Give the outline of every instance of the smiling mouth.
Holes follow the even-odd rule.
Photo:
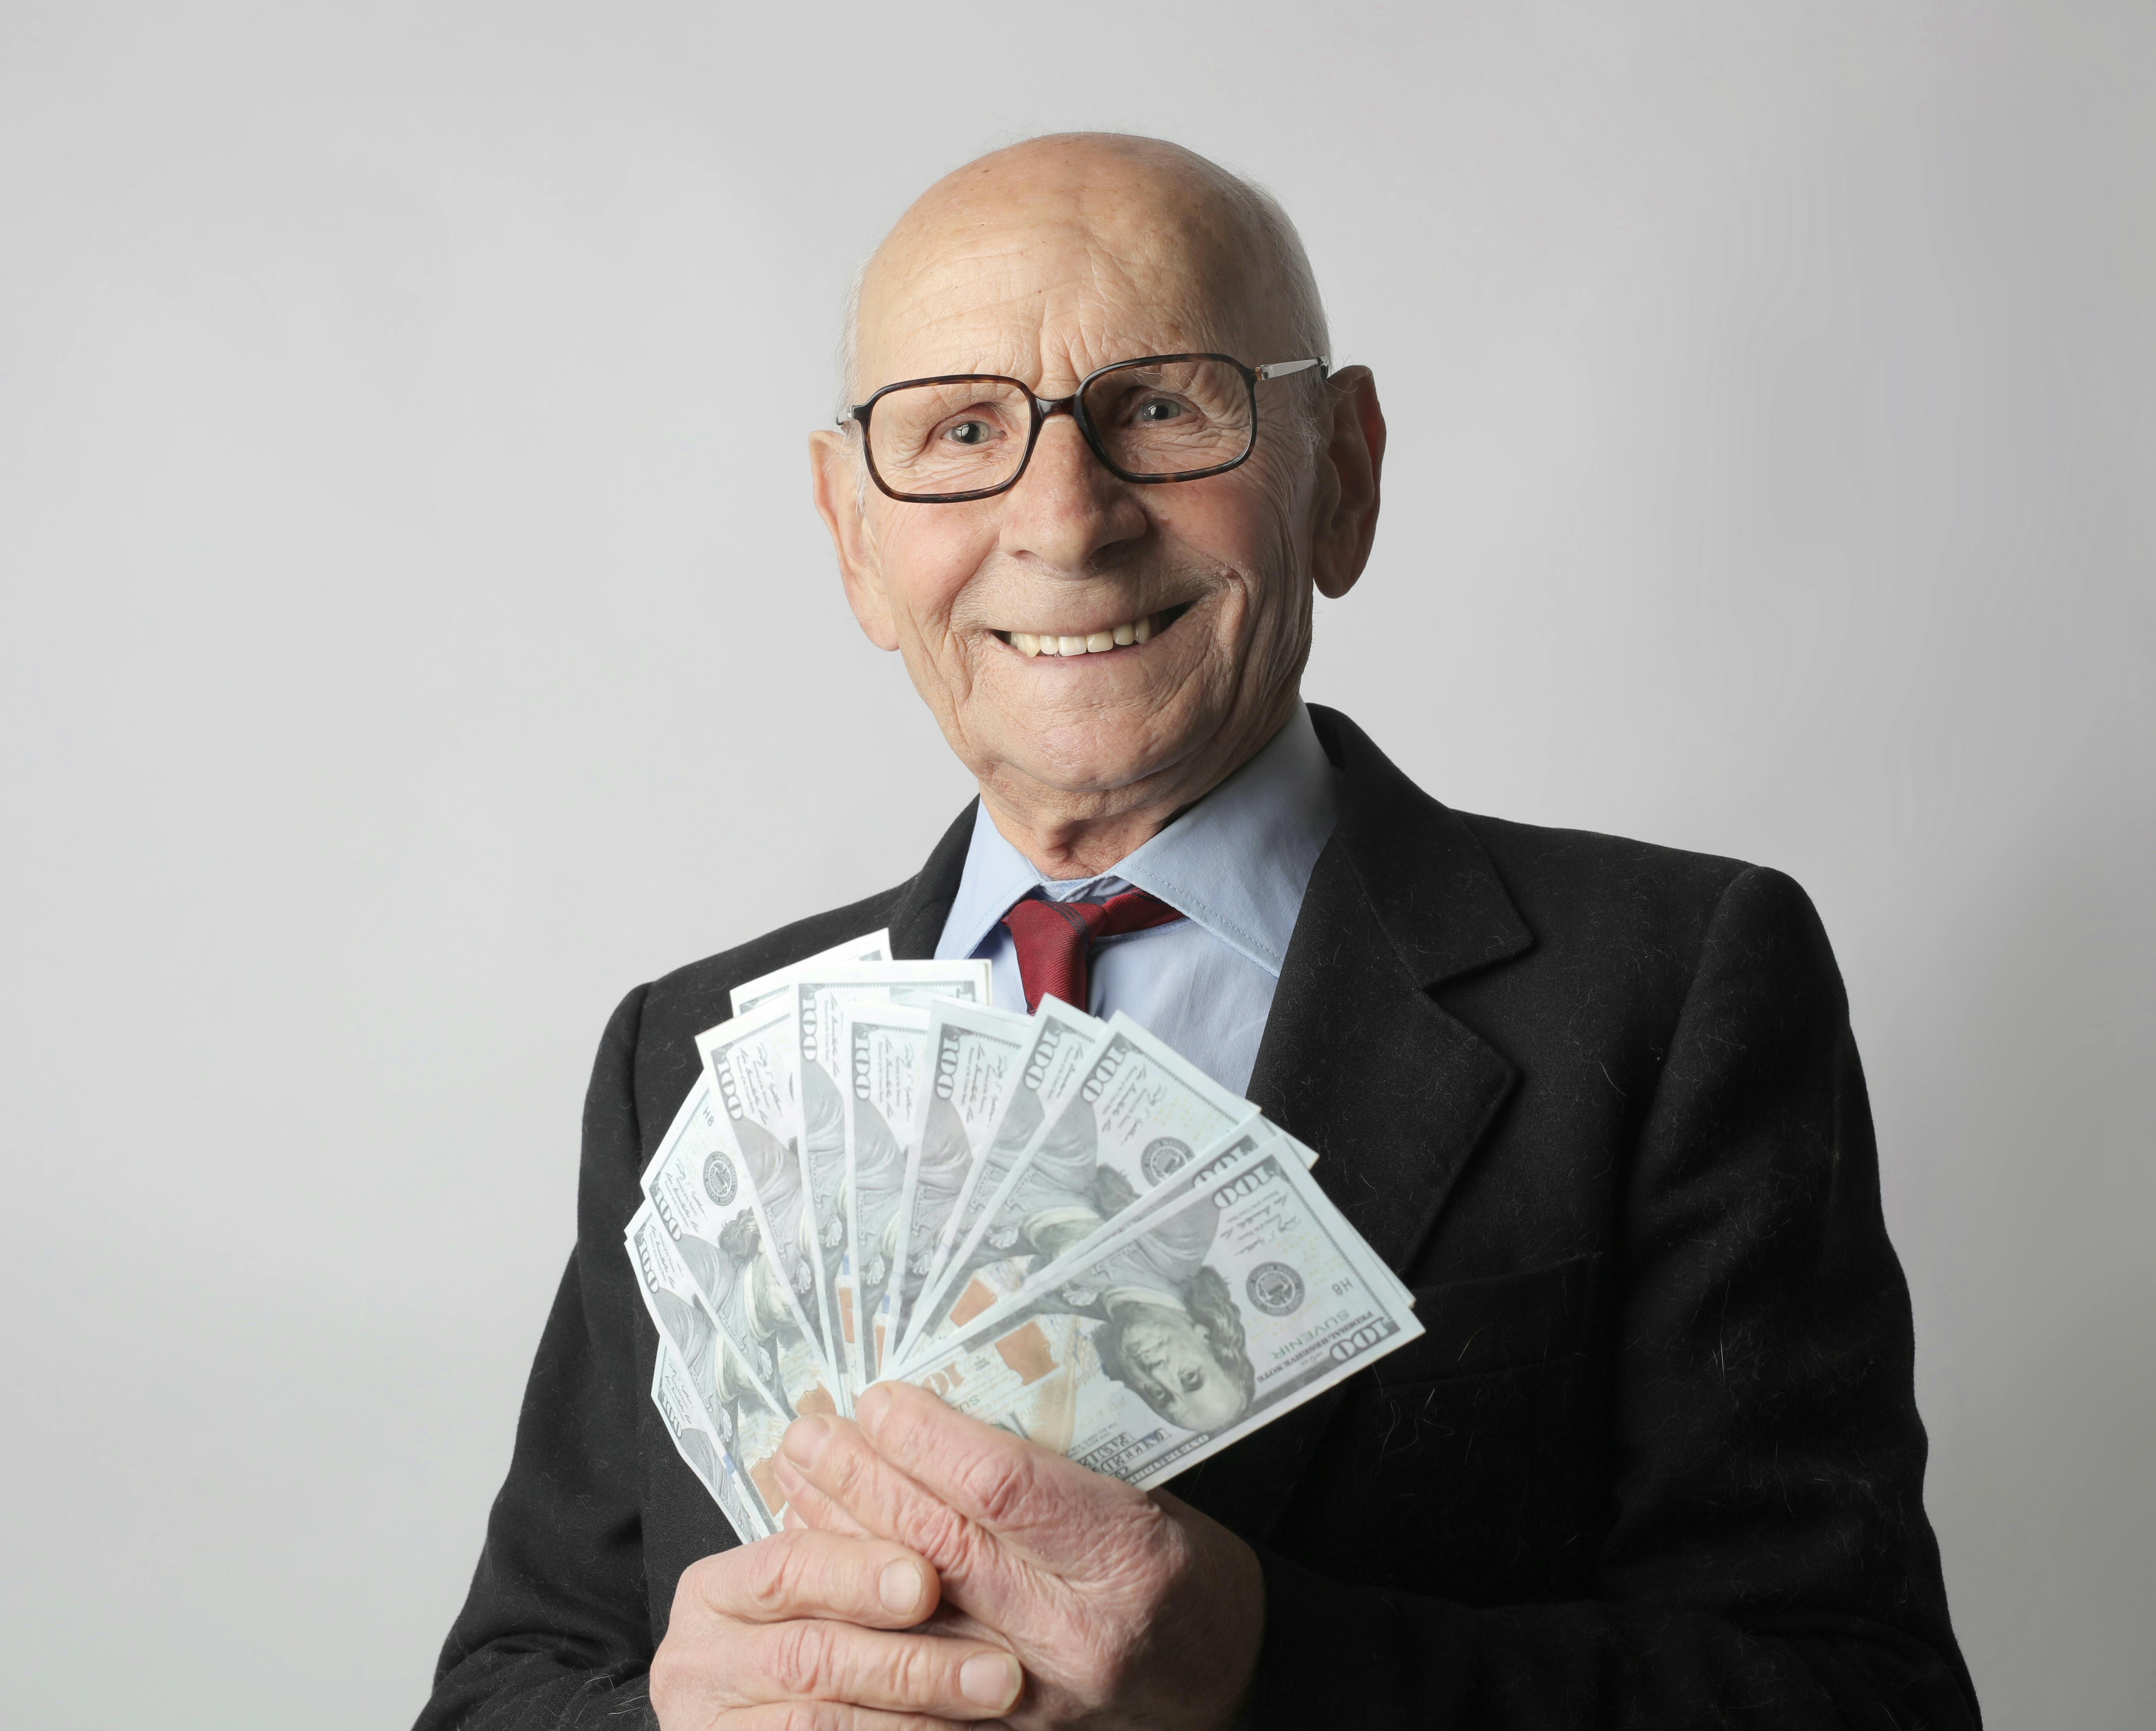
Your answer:
[[[998,630],[992,633],[1027,657],[1072,657],[1111,653],[1116,649],[1142,645],[1170,628],[1194,603],[1187,602],[1110,627],[1076,635]]]

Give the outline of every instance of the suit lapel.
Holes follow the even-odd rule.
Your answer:
[[[1319,1151],[1319,1180],[1349,1219],[1392,1267],[1404,1273],[1514,1078],[1510,1062],[1433,1001],[1429,989],[1456,975],[1522,954],[1533,941],[1479,844],[1458,817],[1413,786],[1346,717],[1314,708],[1321,735],[1343,772],[1342,817],[1306,890],[1253,1075],[1252,1096],[1270,1116]]]
[[[978,800],[969,802],[939,841],[921,872],[901,889],[887,919],[893,956],[898,960],[932,959],[960,885],[975,821]]]
[[[1351,1222],[1394,1269],[1404,1274],[1516,1078],[1510,1062],[1436,1003],[1429,989],[1450,976],[1522,953],[1533,941],[1479,844],[1459,818],[1414,786],[1350,721],[1312,706],[1320,735],[1342,773],[1342,817],[1307,887],[1254,1071],[1250,1095],[1269,1116],[1319,1152],[1315,1176]],[[1177,1482],[1178,1493],[1245,1535],[1263,1541],[1345,1392],[1346,1384],[1255,1432]]]
[[[1395,953],[1343,850],[1329,850],[1313,877],[1276,994],[1252,1082],[1252,1097],[1269,1117],[1318,1151],[1315,1176],[1353,1225],[1394,1270],[1404,1273],[1481,1134],[1512,1086],[1513,1068],[1501,1054],[1439,1006]]]

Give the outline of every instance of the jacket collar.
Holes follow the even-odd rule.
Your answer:
[[[1403,967],[1423,987],[1523,952],[1534,940],[1481,846],[1462,820],[1404,776],[1354,722],[1334,709],[1312,704],[1307,713],[1342,781],[1341,817],[1319,865],[1348,863]],[[919,873],[901,888],[888,916],[895,955],[901,959],[932,958],[959,888],[976,823],[978,800],[969,802],[942,837]]]
[[[1419,986],[1430,986],[1460,974],[1517,955],[1532,946],[1533,938],[1480,842],[1460,817],[1414,784],[1351,720],[1337,711],[1313,704],[1309,710],[1322,744],[1342,775],[1344,799],[1334,844],[1344,854],[1402,965]]]
[[[960,885],[979,802],[978,798],[968,803],[941,837],[919,873],[901,888],[886,918],[895,960],[932,960]]]

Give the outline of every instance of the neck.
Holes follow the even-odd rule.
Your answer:
[[[1104,875],[1262,750],[1291,714],[1299,695],[1291,689],[1264,725],[1108,794],[1075,793],[1043,784],[1007,770],[979,778],[981,798],[998,832],[1048,879],[1070,880]]]

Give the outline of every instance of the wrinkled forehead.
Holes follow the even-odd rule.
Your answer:
[[[1111,362],[1152,353],[1224,351],[1253,365],[1288,357],[1255,351],[1274,339],[1265,294],[1254,289],[1263,273],[1247,242],[1228,224],[1168,201],[1061,199],[963,204],[947,212],[911,213],[872,261],[862,288],[856,383],[864,393],[896,380],[951,372],[993,371],[1023,380],[1046,397],[1066,394],[1085,374]]]

